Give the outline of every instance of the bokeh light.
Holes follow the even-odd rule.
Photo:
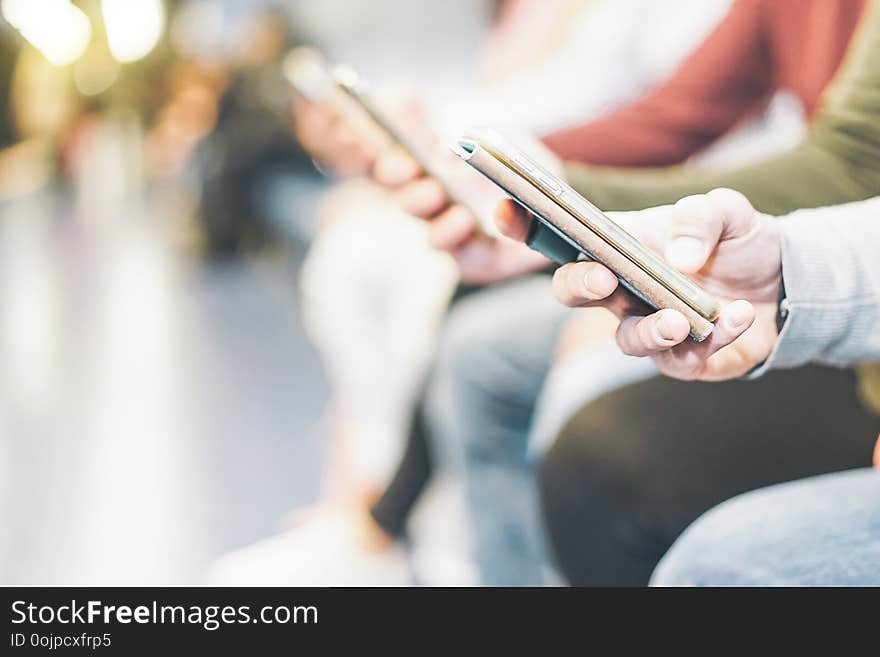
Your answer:
[[[91,25],[87,17],[82,11],[67,0],[2,0],[1,8],[4,18],[32,45],[43,54],[48,61],[57,66],[65,66],[75,61],[87,48],[92,32]]]
[[[164,10],[161,0],[102,0],[101,5],[110,51],[119,62],[130,62],[143,58],[157,45],[162,33],[165,17]]]

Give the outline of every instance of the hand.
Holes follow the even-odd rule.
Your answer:
[[[399,149],[393,149],[380,156],[374,168],[374,176],[380,183],[394,191],[397,200],[403,210],[427,221],[429,238],[433,247],[450,253],[458,264],[461,277],[464,282],[474,284],[486,284],[502,280],[524,273],[541,269],[551,264],[549,260],[518,241],[488,238],[481,230],[474,211],[489,216],[492,210],[504,197],[503,193],[492,183],[452,155],[443,151],[434,163],[459,197],[467,200],[469,208],[453,202],[439,182],[425,175],[415,162]]]
[[[617,277],[600,263],[579,261],[559,268],[553,279],[554,292],[561,302],[570,306],[605,306],[621,319],[616,335],[619,346],[626,354],[652,357],[661,373],[680,379],[721,380],[742,376],[767,358],[777,338],[776,316],[781,280],[781,250],[778,230],[773,220],[755,211],[744,196],[732,190],[718,189],[707,194],[684,198],[674,205],[637,212],[617,214],[613,217],[649,247],[664,254],[667,261],[682,271],[725,304],[711,336],[701,343],[688,339],[689,324],[682,314],[670,308],[644,315],[631,296],[619,287]],[[496,222],[503,234],[522,240],[530,218],[512,202],[505,202],[496,209]]]
[[[293,105],[293,126],[295,135],[303,147],[324,166],[337,175],[346,176],[366,175],[372,170],[377,157],[392,145],[391,137],[373,121],[360,105],[342,91],[338,91],[322,103],[312,102],[301,96],[297,96]],[[416,141],[425,141],[431,133],[430,127],[421,105],[411,93],[394,89],[385,89],[375,96],[375,104],[386,118]]]
[[[294,109],[294,128],[299,141],[310,154],[338,175],[351,176],[372,173],[377,182],[392,190],[402,209],[429,222],[429,240],[435,248],[449,252],[456,260],[463,283],[486,285],[547,266],[550,261],[520,243],[487,238],[478,228],[478,221],[471,211],[451,202],[440,184],[425,175],[415,161],[398,148],[391,146],[386,134],[377,135],[369,123],[356,120],[361,114],[357,107],[343,118],[321,105],[298,97]],[[495,186],[452,155],[436,141],[421,107],[412,97],[398,94],[394,97],[385,96],[379,103],[389,118],[427,153],[436,153],[435,164],[468,200],[472,207],[488,216],[503,195]]]
[[[375,153],[348,123],[321,104],[312,102],[298,96],[294,102],[293,112],[294,132],[301,145],[310,155],[335,174],[343,176],[363,175],[369,172],[375,160]]]

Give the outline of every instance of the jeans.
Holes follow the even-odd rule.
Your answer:
[[[880,586],[880,470],[858,469],[774,486],[738,496],[708,511],[685,531],[658,565],[650,583],[657,586]]]
[[[539,585],[545,582],[547,559],[537,501],[534,471],[526,453],[535,404],[550,365],[560,326],[570,311],[554,301],[548,276],[539,275],[489,287],[464,299],[451,310],[443,330],[437,360],[426,391],[425,418],[434,459],[439,468],[447,468],[463,482],[473,552],[483,585]]]
[[[440,349],[425,399],[426,431],[440,468],[449,468],[462,482],[474,556],[483,585],[534,585],[558,583],[545,546],[545,531],[537,499],[535,460],[540,458],[566,420],[583,404],[607,391],[657,373],[650,360],[623,356],[612,340],[590,344],[554,364],[553,357],[561,327],[573,312],[557,303],[551,294],[549,276],[538,275],[483,289],[454,304],[443,329]]]

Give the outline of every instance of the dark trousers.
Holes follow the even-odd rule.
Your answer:
[[[873,446],[880,428],[880,418],[869,414],[859,403],[852,371],[813,367],[771,373],[759,380],[718,383],[685,383],[661,377],[622,388],[596,400],[572,418],[540,465],[539,482],[544,516],[554,555],[565,577],[575,586],[644,586],[654,567],[679,534],[702,513],[734,495],[769,485],[829,472],[870,465]]]

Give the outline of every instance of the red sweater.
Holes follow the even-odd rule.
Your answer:
[[[864,0],[736,0],[727,16],[710,35],[680,66],[673,76],[645,97],[592,122],[556,132],[545,138],[545,143],[564,159],[599,165],[628,167],[669,165],[679,163],[711,143],[748,116],[762,109],[775,92],[784,90],[797,95],[810,117],[816,109],[822,92],[838,68],[865,4]]]

